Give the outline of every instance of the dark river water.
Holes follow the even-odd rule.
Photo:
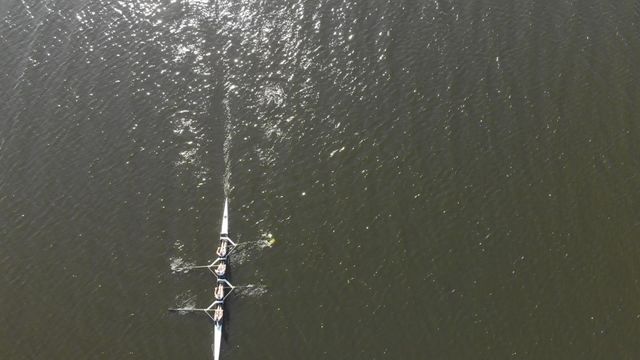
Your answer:
[[[169,306],[206,306],[212,302],[213,276],[207,272],[179,272],[180,267],[212,260],[225,196],[230,198],[230,227],[234,240],[245,243],[231,259],[233,284],[246,286],[228,299],[222,359],[640,359],[640,3],[636,0],[437,0],[433,1],[247,0],[2,0],[0,8],[0,359],[212,359],[213,323],[202,315],[169,313]],[[272,247],[264,246],[269,233],[277,240]]]

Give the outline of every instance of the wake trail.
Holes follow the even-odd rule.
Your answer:
[[[230,153],[232,141],[231,113],[228,98],[223,101],[225,112],[225,127],[224,125],[225,136],[223,145],[224,169],[223,181],[224,191],[225,197],[228,198],[231,191],[231,187],[230,183],[231,179],[231,166]]]

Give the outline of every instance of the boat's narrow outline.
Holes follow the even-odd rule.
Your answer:
[[[226,278],[229,255],[238,245],[230,239],[228,235],[228,199],[225,200],[220,236],[219,248],[227,248],[222,256],[217,254],[218,257],[209,265],[199,265],[183,268],[183,270],[198,269],[207,269],[215,275],[217,279],[216,286],[222,285],[224,289],[229,289],[228,291],[224,291],[221,299],[216,299],[208,308],[173,308],[168,310],[173,311],[198,312],[204,312],[214,323],[214,359],[218,360],[220,355],[221,342],[222,336],[224,317],[224,303],[226,299],[235,287]],[[218,313],[216,309],[222,309]],[[214,315],[210,315],[213,311]]]

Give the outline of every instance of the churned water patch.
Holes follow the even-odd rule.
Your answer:
[[[249,284],[241,287],[236,287],[237,295],[243,297],[258,297],[262,296],[268,292],[267,286],[262,284]]]
[[[195,301],[196,296],[190,290],[186,290],[186,291],[182,293],[177,295],[175,299],[175,303],[176,303],[178,308],[191,309],[195,309],[197,305],[196,300]],[[189,313],[186,311],[182,311],[178,313]]]

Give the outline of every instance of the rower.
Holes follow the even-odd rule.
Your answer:
[[[219,322],[222,321],[223,317],[223,309],[221,305],[219,305],[215,308],[214,313],[213,319],[215,322]]]
[[[215,298],[218,300],[222,300],[224,296],[224,287],[222,283],[220,283],[216,288],[214,294]]]
[[[224,258],[227,254],[227,242],[223,240],[224,241],[221,241],[220,245],[217,249],[216,254],[219,256],[217,257]]]
[[[223,276],[225,273],[226,269],[226,265],[224,262],[220,262],[214,271],[216,275],[221,276]]]

